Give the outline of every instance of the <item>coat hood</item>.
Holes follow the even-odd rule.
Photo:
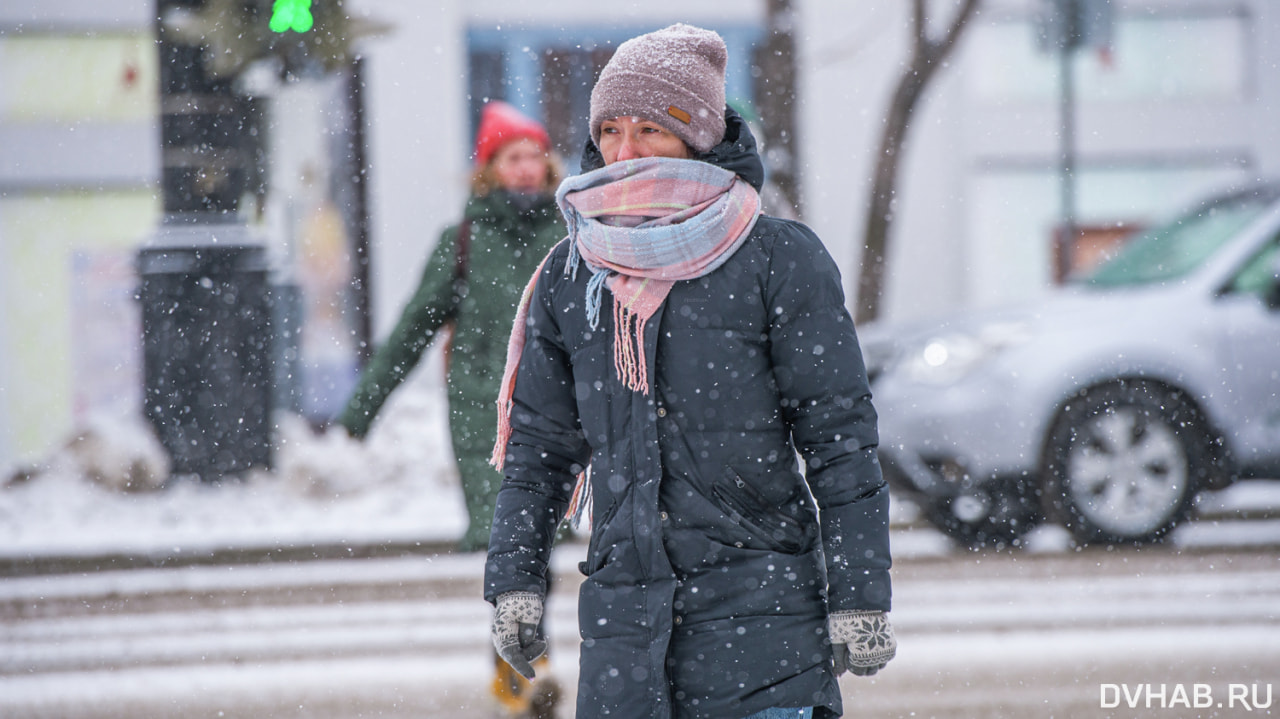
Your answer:
[[[707,152],[694,154],[693,159],[704,161],[736,174],[758,191],[762,190],[765,174],[764,166],[758,150],[757,142],[748,125],[741,115],[730,107],[725,108],[726,129],[724,138]],[[587,172],[601,168],[605,164],[599,149],[595,143],[588,140],[584,148],[581,160],[582,171]]]

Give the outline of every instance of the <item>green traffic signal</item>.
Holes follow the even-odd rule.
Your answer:
[[[311,11],[312,0],[274,0],[271,18],[269,22],[269,27],[273,32],[282,33],[292,30],[299,33],[305,33],[313,27],[314,20]]]

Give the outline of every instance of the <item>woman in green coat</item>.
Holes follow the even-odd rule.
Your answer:
[[[445,230],[430,257],[418,287],[386,341],[372,357],[337,421],[354,437],[363,439],[390,393],[408,376],[437,335],[452,328],[446,358],[450,430],[469,517],[468,527],[458,546],[459,551],[482,551],[487,549],[496,494],[503,477],[487,462],[493,447],[497,395],[505,361],[509,328],[526,281],[552,246],[567,234],[552,194],[561,177],[545,127],[505,103],[494,101],[485,106],[477,134],[472,192],[461,223]]]

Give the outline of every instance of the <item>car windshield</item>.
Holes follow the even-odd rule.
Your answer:
[[[1274,198],[1252,195],[1214,203],[1174,221],[1145,232],[1125,243],[1118,254],[1081,279],[1083,284],[1099,287],[1117,287],[1146,284],[1176,279],[1192,271],[1265,210]]]

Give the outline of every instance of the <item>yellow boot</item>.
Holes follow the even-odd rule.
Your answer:
[[[492,692],[498,703],[509,716],[517,716],[527,711],[529,707],[530,682],[518,674],[512,667],[499,657],[495,651],[493,655],[495,666],[495,670],[492,686]]]
[[[549,658],[545,655],[531,663],[537,676],[532,683],[520,675],[494,652],[495,673],[492,685],[492,691],[497,701],[508,716],[524,719],[554,719],[556,706],[560,696],[560,687],[551,674]]]
[[[530,690],[530,703],[528,713],[529,719],[556,719],[556,708],[560,699],[561,689],[559,684],[552,675],[549,658],[545,655],[533,663],[536,675]]]

